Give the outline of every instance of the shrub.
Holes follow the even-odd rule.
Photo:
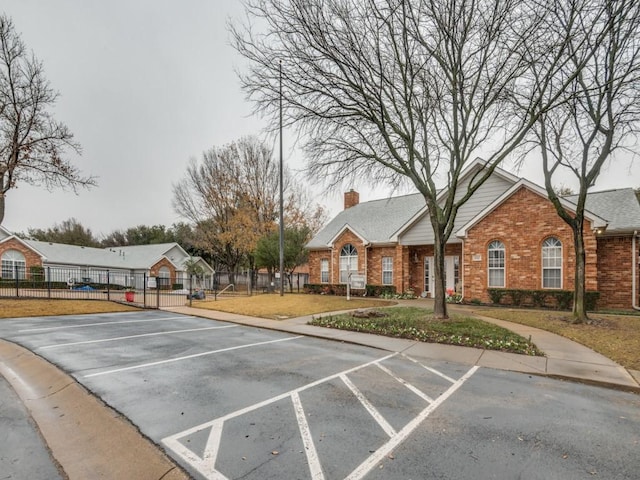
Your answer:
[[[573,300],[573,291],[561,290],[554,290],[556,291],[551,291],[547,294],[556,300],[558,308],[562,310],[567,310],[571,308]]]
[[[595,291],[587,291],[589,292],[585,292],[585,309],[591,311],[596,310],[597,306],[597,302],[599,298],[600,294],[599,292]]]
[[[544,291],[537,290],[533,290],[529,292],[531,298],[534,306],[536,307],[540,307],[544,306],[544,304],[546,296],[546,292]]]
[[[40,282],[44,281],[44,267],[40,266],[31,266],[30,269],[30,276],[33,282]]]
[[[492,303],[495,304],[500,304],[502,298],[505,294],[507,292],[503,289],[487,289],[488,293]]]
[[[562,310],[569,310],[572,308],[574,292],[570,290],[537,290],[515,289],[486,289],[493,304],[501,304],[519,306],[523,304],[525,299],[530,298],[534,307],[555,307]],[[585,304],[586,310],[595,310],[600,294],[596,291],[589,291],[585,293]]]
[[[310,294],[318,294],[346,296],[347,291],[346,284],[314,284],[308,283],[303,286],[303,292]],[[392,298],[396,293],[395,286],[384,285],[366,285],[365,290],[357,289],[358,290],[351,289],[350,294],[353,296],[361,296],[363,295],[371,297]]]

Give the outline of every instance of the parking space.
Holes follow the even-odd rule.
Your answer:
[[[0,336],[24,346],[55,363],[128,418],[196,478],[363,478],[389,455],[436,409],[475,373],[476,368],[450,364],[426,365],[398,354],[390,354],[375,349],[332,342],[157,311],[8,320],[0,323]]]
[[[371,348],[158,311],[6,320],[0,321],[0,337],[17,342],[66,370],[88,389],[125,416],[196,479],[246,479],[289,478],[305,479],[514,478],[582,478],[588,477],[635,479],[640,468],[637,450],[640,440],[640,401],[637,395],[517,373],[416,358]]]

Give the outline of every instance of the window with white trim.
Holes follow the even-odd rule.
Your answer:
[[[558,238],[550,237],[543,242],[542,249],[542,288],[549,288],[558,289],[562,288],[562,244]]]
[[[358,256],[357,249],[351,244],[347,244],[342,247],[340,254],[340,283],[345,285],[348,281],[348,275],[351,273],[357,273],[358,269]]]
[[[382,285],[393,285],[393,257],[382,257]]]
[[[505,247],[503,242],[495,240],[488,245],[488,288],[500,288],[505,287]]]
[[[320,262],[321,283],[329,283],[329,260],[327,259],[321,259]]]
[[[2,254],[1,263],[1,271],[3,279],[26,279],[26,261],[24,255],[17,250],[8,250]]]

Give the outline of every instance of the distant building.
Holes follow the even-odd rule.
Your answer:
[[[86,247],[30,240],[19,238],[0,226],[0,251],[1,267],[0,276],[1,280],[27,278],[34,269],[42,270],[46,280],[74,283],[107,283],[142,288],[145,276],[155,278],[158,286],[169,289],[178,284],[185,284],[188,278],[186,262],[193,261],[205,272],[201,281],[204,287],[212,286],[214,269],[200,257],[191,257],[178,243],[171,243],[103,248]]]

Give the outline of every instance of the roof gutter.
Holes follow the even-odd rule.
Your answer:
[[[636,304],[637,296],[637,272],[638,264],[640,260],[640,256],[637,256],[636,239],[638,235],[637,229],[633,234],[632,239],[632,308],[635,310],[640,311],[640,307]]]

